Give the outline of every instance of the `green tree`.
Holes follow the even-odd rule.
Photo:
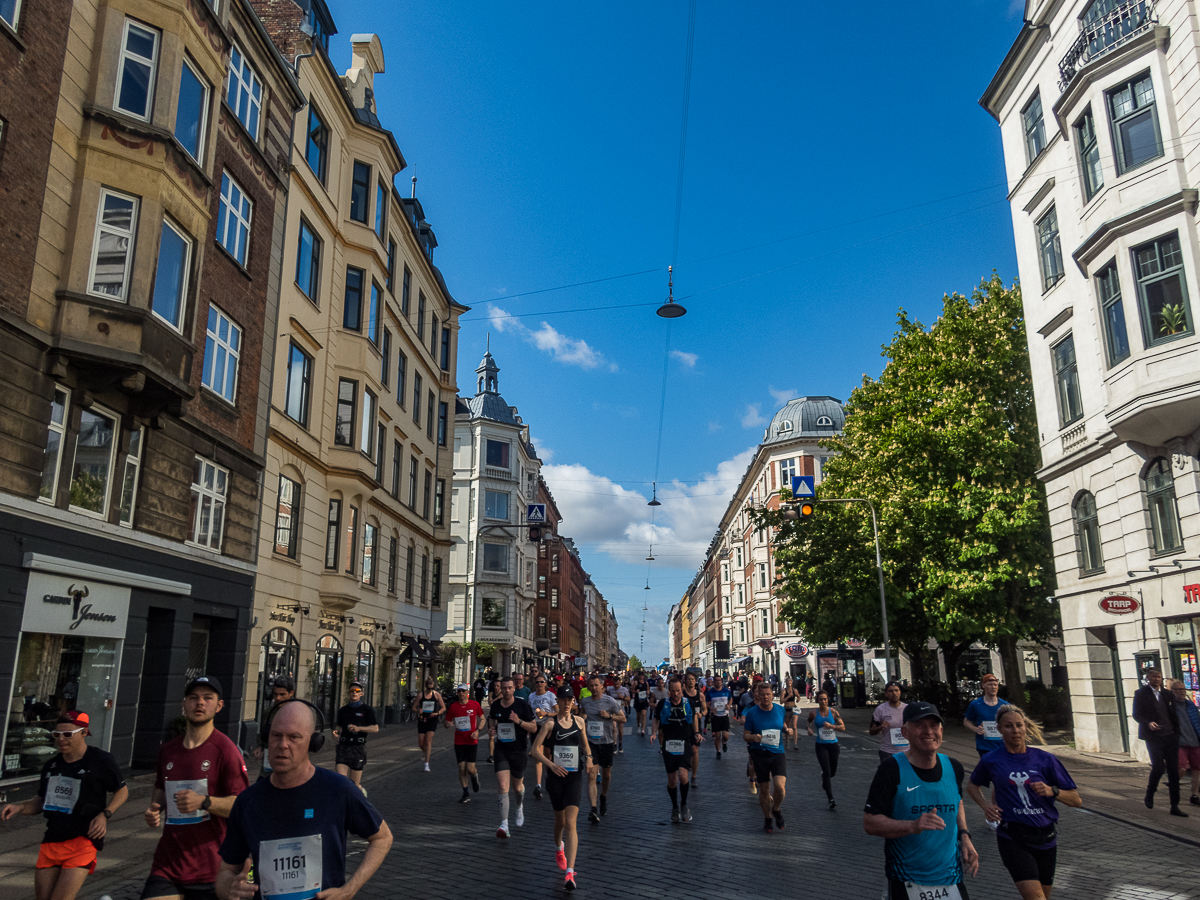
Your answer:
[[[877,508],[892,641],[913,659],[918,680],[932,677],[924,645],[934,637],[952,674],[962,653],[975,640],[999,648],[1009,680],[1022,678],[1017,641],[1046,638],[1058,630],[1058,606],[1046,599],[1053,589],[1045,490],[1036,476],[1040,455],[1020,289],[1006,288],[995,273],[967,298],[958,294],[944,296],[942,314],[929,329],[900,309],[894,340],[882,350],[887,362],[879,379],[865,378],[849,397],[845,430],[823,445],[836,454],[827,460],[818,498],[869,498]],[[788,522],[769,510],[759,516],[778,529],[776,561],[781,580],[782,616],[818,643],[856,636],[878,645],[882,636],[872,530],[866,505],[822,503],[807,521]]]
[[[636,671],[642,668],[642,663],[636,655],[629,656],[628,666],[631,670]]]

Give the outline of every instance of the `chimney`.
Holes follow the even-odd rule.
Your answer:
[[[382,45],[377,35],[363,33],[351,35],[352,57],[351,66],[342,80],[354,106],[375,113],[373,78],[377,74],[381,74],[385,71]]]
[[[248,0],[258,16],[275,46],[286,60],[291,61],[296,55],[309,49],[308,38],[301,28],[307,20],[307,10],[308,2],[297,2],[297,0]]]

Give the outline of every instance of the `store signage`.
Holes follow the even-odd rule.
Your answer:
[[[1136,599],[1126,596],[1117,595],[1103,598],[1099,601],[1099,605],[1102,611],[1115,615],[1131,614],[1137,611],[1139,607],[1139,603]]]
[[[89,580],[32,571],[29,577],[21,631],[33,633],[72,634],[81,636],[124,640],[130,599],[130,588]]]
[[[277,611],[271,611],[269,615],[270,621],[284,623],[290,625],[294,625],[295,621],[295,616],[287,612]]]
[[[1185,603],[1200,603],[1200,584],[1194,584],[1190,585],[1185,585],[1183,589],[1184,593],[1184,599]]]
[[[764,639],[757,642],[760,648],[767,649],[775,649],[776,643],[774,640]]]
[[[848,647],[856,649],[864,647],[865,641],[858,639],[852,639],[845,641]]]
[[[803,643],[793,643],[785,646],[784,651],[788,657],[801,659],[806,657],[809,653],[809,648]]]

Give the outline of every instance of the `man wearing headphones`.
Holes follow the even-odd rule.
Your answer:
[[[269,722],[268,754],[273,769],[271,777],[248,788],[237,797],[229,816],[227,832],[220,849],[221,863],[215,890],[220,900],[249,900],[261,889],[262,898],[282,896],[305,900],[321,895],[322,900],[351,900],[375,873],[390,850],[393,838],[390,829],[359,789],[345,777],[314,765],[308,755],[320,750],[324,742],[324,721],[319,710],[307,701],[293,699],[277,705]],[[353,877],[345,878],[347,833],[366,839],[367,847]]]

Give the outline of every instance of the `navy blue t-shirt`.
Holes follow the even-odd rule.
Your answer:
[[[220,849],[223,862],[240,868],[248,856],[252,858],[257,883],[264,886],[274,870],[278,870],[277,860],[259,859],[259,852],[262,842],[307,839],[319,835],[322,861],[320,889],[340,887],[345,883],[346,832],[365,839],[378,832],[383,819],[348,777],[317,767],[311,779],[298,787],[287,789],[276,788],[268,779],[260,780],[239,794],[230,813],[226,835]],[[301,851],[285,846],[277,852],[288,861],[299,859]],[[314,892],[300,893],[296,896],[313,896]]]

